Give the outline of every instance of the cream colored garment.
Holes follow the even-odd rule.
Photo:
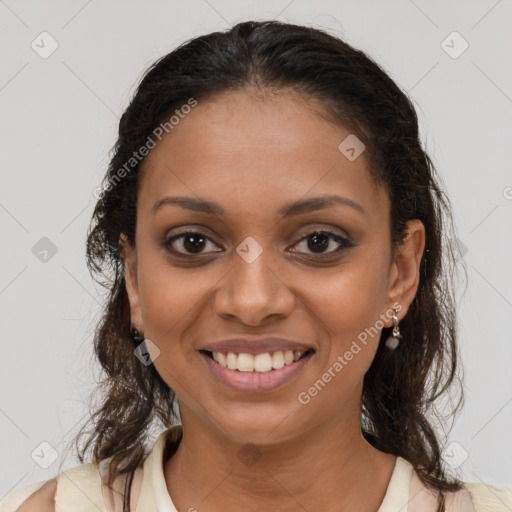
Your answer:
[[[102,484],[102,476],[106,475],[108,459],[98,468],[92,463],[74,467],[57,475],[58,484],[55,499],[55,512],[122,512],[122,497]],[[161,433],[141,468],[135,474],[132,487],[131,510],[137,512],[177,512],[167,489],[163,471],[163,460],[166,443],[178,442],[181,436],[181,426],[176,426]],[[425,487],[409,462],[398,456],[383,502],[377,512],[434,512],[436,508],[435,494]],[[512,512],[512,490],[495,488],[484,484],[465,484],[465,490],[447,494],[447,512]],[[22,502],[49,480],[45,480],[12,491],[0,503],[0,512],[15,512]],[[113,485],[120,493],[124,487],[124,479],[118,479]]]

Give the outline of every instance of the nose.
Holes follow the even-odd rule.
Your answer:
[[[221,285],[214,297],[214,310],[220,316],[226,319],[235,317],[242,323],[252,326],[258,326],[266,322],[268,318],[286,317],[291,314],[295,305],[295,296],[284,280],[275,264],[272,269],[270,262],[264,256],[264,251],[256,260],[249,263],[237,255],[230,270],[221,281]]]

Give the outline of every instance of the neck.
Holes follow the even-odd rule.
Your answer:
[[[248,444],[234,440],[210,425],[199,421],[197,417],[189,417],[194,421],[186,421],[188,414],[182,414],[183,437],[175,454],[164,463],[164,473],[168,489],[176,508],[180,510],[199,510],[206,512],[216,512],[271,510],[277,512],[295,510],[357,510],[361,512],[376,512],[382,502],[393,470],[396,458],[372,447],[363,437],[360,428],[359,417],[351,424],[338,417],[327,423],[320,424],[289,439],[271,444]]]

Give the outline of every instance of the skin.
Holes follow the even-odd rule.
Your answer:
[[[392,253],[389,230],[390,204],[386,190],[372,181],[364,154],[350,162],[337,147],[351,132],[322,118],[320,104],[291,92],[265,95],[242,89],[199,103],[147,156],[137,204],[136,249],[120,238],[133,325],[140,321],[139,330],[161,350],[154,362],[157,371],[178,396],[184,434],[178,450],[163,466],[168,489],[178,510],[223,511],[343,510],[376,511],[383,499],[397,458],[373,448],[361,435],[360,413],[363,378],[376,353],[380,330],[306,406],[297,400],[298,393],[308,390],[365,329],[385,317],[384,326],[392,326],[391,308],[399,304],[398,320],[405,316],[419,284],[419,268],[425,241],[424,225],[418,220],[409,221],[406,242]],[[198,351],[202,343],[246,334],[283,336],[310,344],[317,351],[296,379],[273,392],[245,394],[228,389],[211,374]],[[276,212],[287,202],[335,193],[361,204],[365,214],[343,204],[285,219]],[[154,215],[150,211],[156,201],[167,195],[197,197],[217,202],[227,210],[225,218],[166,205]],[[167,237],[178,233],[177,229],[200,228],[210,239],[195,252],[179,238],[171,246],[190,257],[179,259],[161,245]],[[332,254],[320,264],[322,250],[314,252],[309,233],[329,227],[355,244],[334,254],[341,244],[328,237],[323,253]],[[249,265],[235,250],[248,235],[256,239],[264,252]],[[256,462],[248,463],[239,455],[251,449]]]

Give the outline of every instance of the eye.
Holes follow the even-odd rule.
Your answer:
[[[296,244],[297,247],[304,243],[311,252],[310,254],[322,257],[338,253],[345,249],[354,245],[346,238],[333,231],[324,229],[322,230],[316,230],[311,232]],[[216,246],[208,235],[199,230],[187,231],[170,237],[165,240],[163,244],[168,250],[179,255],[186,256],[190,256],[204,254],[210,252],[219,252],[223,250],[204,251],[205,247],[210,243]],[[325,252],[328,249],[334,244],[339,246],[337,249]],[[292,252],[303,252],[293,249]],[[183,249],[180,252],[179,248]]]
[[[354,246],[348,239],[332,231],[323,229],[325,230],[316,230],[311,232],[296,245],[305,244],[307,249],[313,251],[309,254],[317,255],[321,257],[328,256],[341,252],[341,251],[346,248]],[[333,245],[332,241],[334,245],[338,244],[340,246],[335,250],[324,252]],[[292,250],[292,252],[302,252],[300,251]]]
[[[175,235],[165,240],[163,245],[172,252],[185,256],[204,253],[203,249],[210,241],[212,245],[214,245],[210,238],[204,233],[198,230],[193,231],[187,231],[177,235]],[[179,241],[181,242],[176,244],[186,251],[182,252],[171,246]],[[209,251],[212,252],[220,252],[218,251]]]

